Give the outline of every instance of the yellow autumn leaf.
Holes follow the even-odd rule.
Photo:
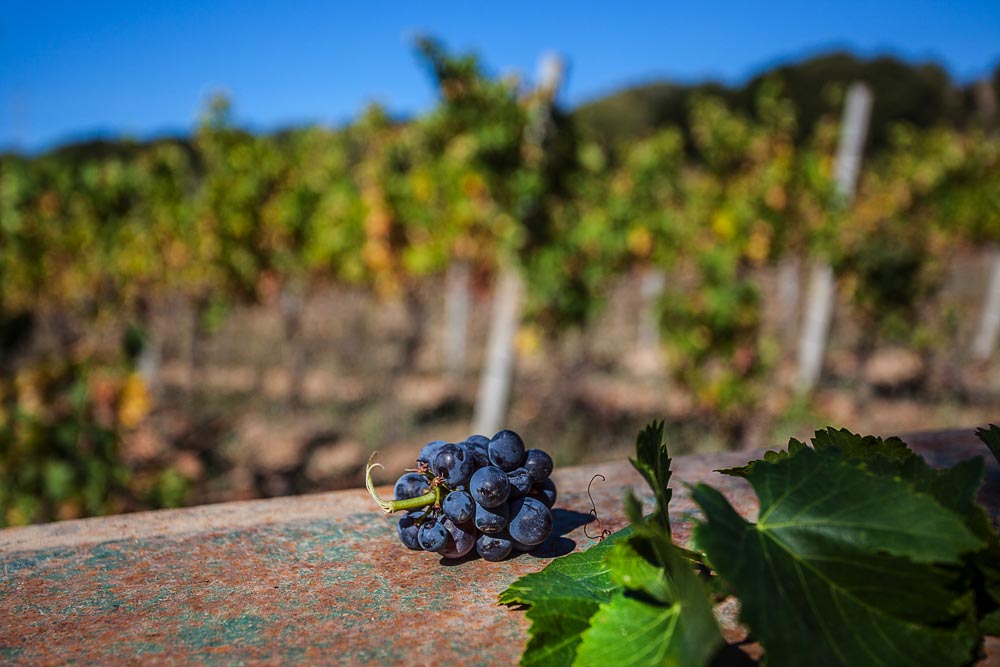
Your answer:
[[[123,385],[118,406],[118,417],[121,424],[126,428],[133,428],[139,425],[151,410],[151,399],[145,383],[138,373],[131,373],[126,379]]]
[[[735,235],[736,229],[735,222],[730,214],[724,210],[719,210],[714,215],[712,221],[712,230],[719,239],[725,241],[731,240]]]
[[[635,227],[629,231],[627,239],[629,249],[636,257],[647,257],[652,250],[653,240],[651,233],[645,227]]]

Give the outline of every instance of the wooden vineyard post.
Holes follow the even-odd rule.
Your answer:
[[[659,307],[666,285],[666,275],[660,268],[646,267],[639,273],[638,283],[640,300],[636,352],[633,371],[643,375],[661,373],[664,369],[664,356],[661,349],[661,340],[659,316]]]
[[[666,280],[663,272],[656,269],[647,269],[642,272],[640,279],[640,293],[642,301],[640,316],[639,345],[645,348],[658,347],[660,339],[657,314],[657,304],[664,292]]]
[[[777,272],[776,296],[777,300],[777,321],[782,350],[793,349],[798,326],[797,320],[798,306],[800,295],[800,258],[793,254],[789,254],[780,261]],[[788,359],[790,355],[783,355],[783,359]]]
[[[986,363],[992,355],[1000,338],[1000,248],[992,248],[990,264],[990,280],[983,302],[977,333],[973,342],[972,355],[975,362]],[[997,112],[997,103],[994,89],[990,79],[983,79],[977,83],[975,87],[977,108],[984,129],[988,132],[994,131]]]
[[[514,339],[520,319],[522,284],[517,268],[504,265],[499,273],[492,311],[486,358],[481,374],[473,421],[473,432],[489,436],[501,428],[505,420],[514,368]],[[546,137],[551,128],[551,111],[564,69],[561,61],[556,55],[548,54],[541,59],[539,66],[539,88],[530,104],[528,121],[523,140],[529,168],[539,169],[544,162],[544,146]]]
[[[798,389],[800,393],[810,393],[819,381],[832,317],[835,298],[835,278],[832,268],[826,260],[815,261],[811,270],[805,313],[798,348]],[[857,184],[873,99],[870,89],[862,83],[854,83],[848,91],[835,165],[835,184],[840,199],[839,205],[847,208],[853,201]]]
[[[464,376],[467,356],[467,341],[470,304],[470,267],[467,261],[455,260],[449,267],[445,277],[443,346],[444,366],[451,381],[458,384]]]
[[[991,276],[988,289],[984,298],[979,324],[972,348],[973,357],[975,361],[983,363],[989,360],[995,350],[1000,334],[1000,249],[993,249],[991,261]]]
[[[163,337],[156,321],[156,299],[149,297],[139,298],[138,312],[143,334],[143,345],[136,361],[136,369],[149,395],[155,400],[161,397],[163,389],[161,374],[163,359]]]
[[[516,269],[506,268],[501,271],[495,292],[484,367],[481,373],[473,424],[473,432],[490,436],[501,428],[506,412],[514,366],[514,340],[520,317],[521,294],[522,288],[520,276]]]

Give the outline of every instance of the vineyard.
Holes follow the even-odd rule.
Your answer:
[[[69,150],[0,158],[0,479],[0,525],[361,484],[367,452],[419,439],[425,432],[466,434],[471,420],[483,432],[509,422],[551,451],[558,464],[606,458],[615,435],[654,415],[667,414],[680,449],[754,447],[819,412],[860,431],[899,427],[875,414],[890,396],[915,397],[911,427],[943,426],[923,419],[987,421],[1000,404],[997,340],[1000,327],[1000,140],[989,119],[957,125],[893,125],[877,151],[866,152],[848,193],[840,179],[845,89],[831,93],[829,107],[805,132],[779,78],[757,88],[750,113],[709,94],[692,99],[685,127],[663,127],[643,137],[612,142],[589,131],[556,106],[557,69],[535,87],[489,76],[474,57],[454,57],[427,40],[419,50],[441,93],[438,105],[405,123],[374,106],[343,128],[307,127],[264,136],[239,129],[226,98],[210,99],[191,141],[119,142],[82,154]],[[808,341],[806,322],[825,269],[830,275],[825,339]],[[819,375],[806,377],[800,348],[818,345]]]

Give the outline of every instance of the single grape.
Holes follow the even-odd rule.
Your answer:
[[[397,527],[397,531],[399,538],[403,545],[412,550],[423,550],[418,540],[419,525],[416,520],[424,515],[422,511],[408,512],[399,520]]]
[[[490,465],[487,449],[489,441],[485,436],[477,435],[473,435],[468,438],[462,443],[472,455],[474,463],[476,469]]]
[[[438,552],[445,558],[460,558],[472,551],[476,544],[476,529],[472,526],[467,524],[463,526],[458,525],[449,519],[445,519],[443,524],[448,533],[448,537],[445,546]]]
[[[504,471],[494,466],[487,466],[478,470],[473,474],[469,483],[469,490],[476,503],[485,508],[491,508],[499,506],[506,502],[510,494],[510,483]]]
[[[501,531],[507,527],[509,515],[509,506],[504,503],[494,508],[486,508],[481,505],[476,505],[475,521],[474,519],[475,527],[485,533],[496,533]]]
[[[488,452],[491,463],[507,472],[521,466],[524,459],[525,449],[524,443],[518,434],[508,429],[504,429],[495,434],[488,445]]]
[[[471,495],[465,491],[453,491],[444,498],[442,505],[442,510],[445,516],[457,524],[462,524],[474,519],[476,505]]]
[[[437,476],[442,478],[447,486],[454,488],[468,483],[474,468],[473,461],[467,449],[451,443],[447,443],[439,449],[430,466],[432,472]]]
[[[443,521],[436,518],[430,518],[421,523],[418,533],[418,543],[424,550],[435,552],[439,551],[445,547],[449,533],[445,526]]]
[[[555,484],[550,478],[539,484],[534,484],[528,496],[538,499],[550,509],[554,506],[557,496],[557,492]]]
[[[553,469],[553,461],[550,455],[539,449],[528,449],[525,455],[524,467],[528,472],[533,482],[538,483],[548,479]]]
[[[466,440],[466,441],[484,448],[488,447],[490,440],[488,437],[481,435],[477,434],[475,435],[470,435]]]
[[[539,544],[549,537],[552,531],[552,517],[548,508],[539,500],[529,497],[515,500],[510,504],[510,511],[509,530],[512,537],[519,542],[531,546]]]
[[[477,552],[485,561],[496,562],[501,561],[508,557],[512,549],[512,542],[505,533],[495,534],[484,534],[480,535],[476,541],[476,546]]]
[[[436,440],[426,444],[421,450],[418,455],[417,460],[419,463],[423,463],[430,466],[441,447],[448,442],[441,440]]]
[[[401,476],[396,482],[394,488],[394,500],[403,500],[417,497],[427,492],[430,489],[429,482],[425,476],[421,474],[413,472],[408,472]]]
[[[532,481],[528,470],[524,468],[517,468],[514,470],[506,473],[511,487],[510,497],[515,498],[522,497],[528,494],[532,485]]]

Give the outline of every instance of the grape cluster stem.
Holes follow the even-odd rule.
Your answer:
[[[366,489],[385,514],[391,514],[398,511],[413,510],[433,505],[436,506],[440,505],[442,487],[438,484],[432,484],[428,492],[416,497],[403,500],[386,500],[380,497],[376,490],[372,476],[372,469],[385,467],[374,461],[378,452],[373,452],[366,466]]]

